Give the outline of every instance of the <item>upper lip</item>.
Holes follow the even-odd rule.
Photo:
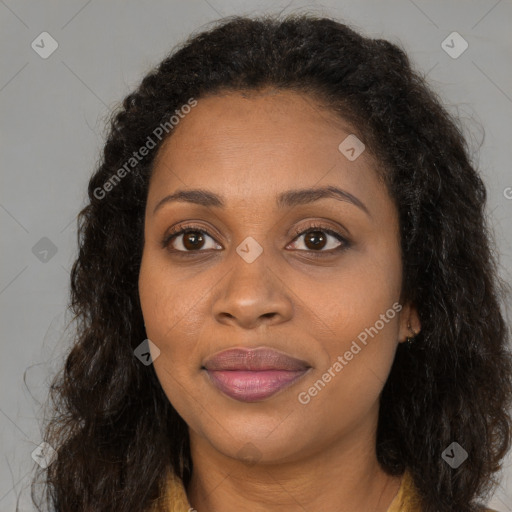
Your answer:
[[[221,370],[245,370],[250,371],[279,370],[295,371],[308,369],[311,366],[305,361],[301,360],[279,351],[263,347],[254,349],[242,348],[232,348],[215,354],[206,360],[202,367],[210,371]]]

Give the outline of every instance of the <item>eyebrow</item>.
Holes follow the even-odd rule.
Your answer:
[[[282,193],[277,198],[277,204],[278,208],[293,207],[308,204],[326,198],[332,198],[337,200],[351,203],[361,209],[369,216],[371,216],[367,208],[362,201],[350,193],[344,190],[334,186],[325,186],[327,187],[290,190]],[[201,189],[192,189],[188,190],[179,190],[174,193],[163,198],[158,203],[154,208],[153,215],[165,204],[176,201],[196,204],[207,207],[225,208],[225,202],[221,196],[207,190]]]

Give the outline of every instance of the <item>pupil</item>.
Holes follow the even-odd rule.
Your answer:
[[[185,234],[184,241],[184,246],[188,249],[196,249],[198,246],[203,240],[203,238],[201,234],[197,232],[190,232]]]
[[[322,248],[325,246],[325,237],[321,231],[311,231],[306,237],[306,245],[308,245],[308,243],[312,243],[312,248],[318,249],[319,247]]]

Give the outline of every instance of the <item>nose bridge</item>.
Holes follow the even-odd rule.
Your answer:
[[[253,241],[245,239],[231,256],[230,266],[232,270],[223,282],[223,289],[213,305],[213,314],[219,322],[237,322],[246,328],[262,322],[279,322],[290,318],[293,309],[290,297],[279,277],[278,269],[272,268],[271,263],[265,252],[258,250]]]

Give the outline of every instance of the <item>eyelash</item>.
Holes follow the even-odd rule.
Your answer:
[[[308,252],[312,254],[316,257],[321,257],[324,255],[332,255],[336,253],[341,252],[349,248],[351,244],[346,238],[336,231],[319,224],[312,224],[306,229],[295,229],[295,237],[292,242],[301,236],[313,231],[320,231],[336,238],[342,244],[337,247],[328,251],[320,250],[299,250],[299,252]],[[214,239],[204,228],[192,225],[178,225],[173,228],[171,232],[166,235],[162,241],[162,248],[166,248],[170,251],[181,256],[184,256],[188,254],[196,254],[202,252],[208,252],[203,250],[191,251],[185,251],[169,248],[169,246],[172,240],[177,237],[191,232],[205,234],[211,238]]]

